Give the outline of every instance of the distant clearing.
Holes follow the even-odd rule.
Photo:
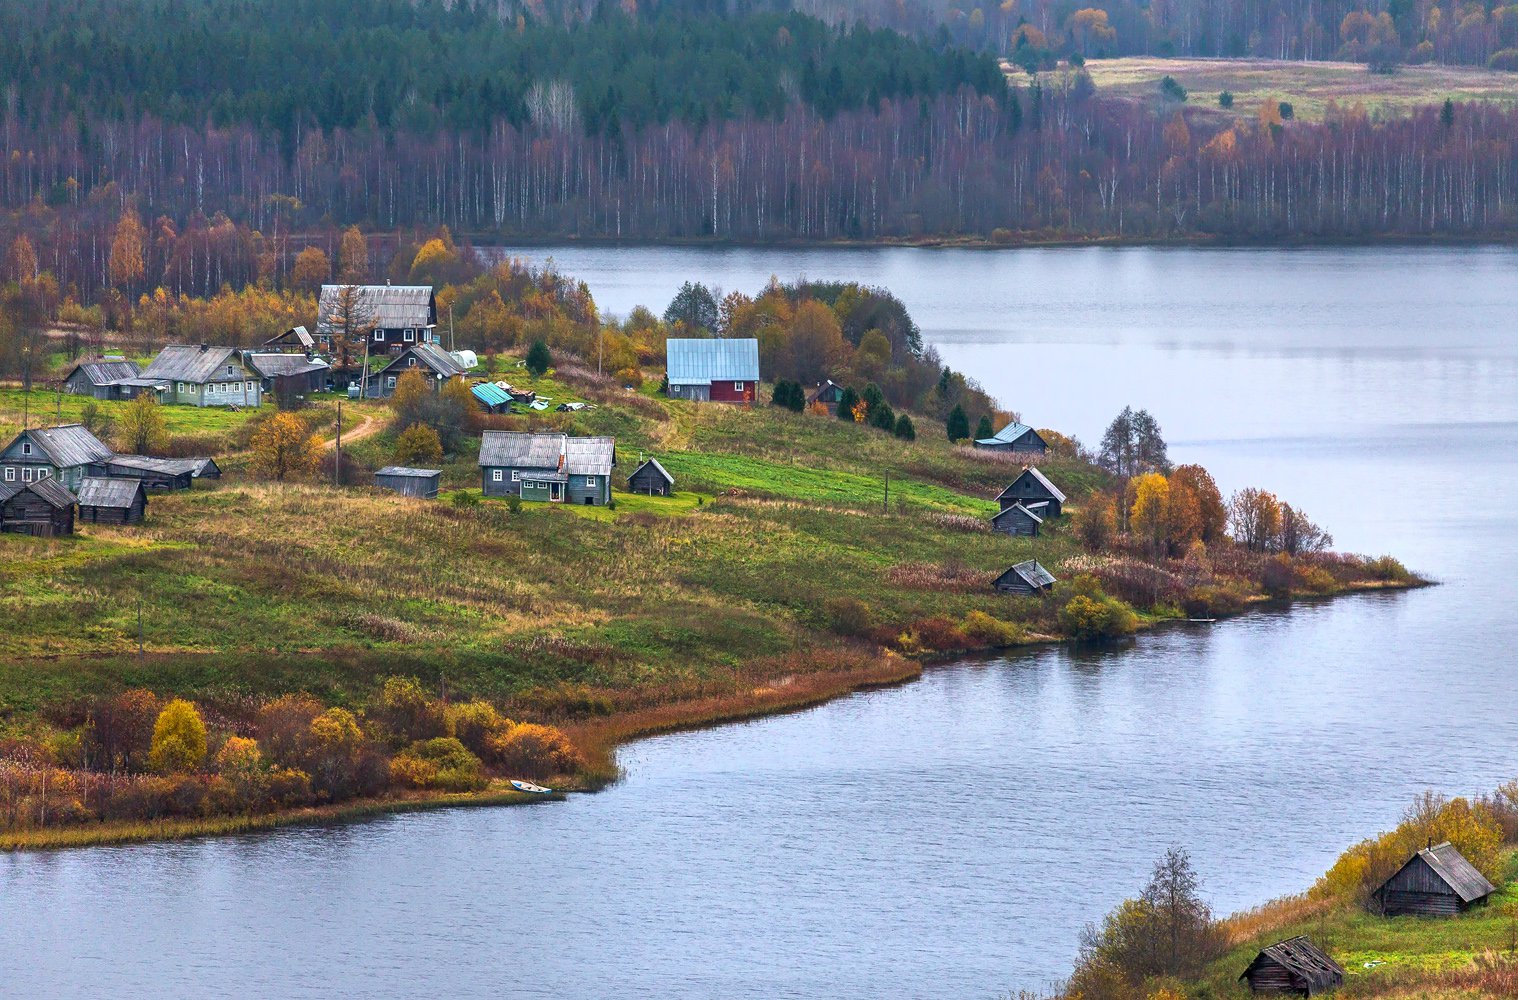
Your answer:
[[[1360,103],[1371,116],[1404,114],[1418,107],[1441,103],[1448,97],[1456,102],[1491,101],[1510,106],[1518,103],[1518,74],[1473,67],[1407,66],[1390,75],[1372,73],[1362,64],[1335,62],[1303,62],[1257,59],[1225,59],[1133,57],[1090,61],[1085,65],[1100,95],[1128,97],[1162,104],[1160,81],[1168,74],[1190,93],[1186,105],[1239,116],[1255,116],[1264,101],[1292,103],[1296,119],[1321,120],[1330,100],[1345,109]],[[1226,90],[1235,96],[1231,112],[1218,107],[1218,95]]]

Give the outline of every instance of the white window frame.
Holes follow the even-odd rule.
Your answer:
[[[397,381],[397,377],[392,375],[387,377],[387,388],[393,389],[396,387]]]
[[[182,382],[178,382],[176,392],[181,394],[185,392],[185,384]]]
[[[9,466],[5,468],[4,479],[7,482],[12,482],[16,481],[16,468]]]
[[[412,356],[407,359],[408,361],[408,367],[415,367],[417,362],[416,357]]]
[[[219,384],[213,383],[207,386],[207,390],[209,394],[217,394],[219,388]]]
[[[386,338],[384,329],[376,329],[374,332],[374,342],[384,342]]]
[[[255,383],[252,381],[248,381],[245,385],[245,392],[255,392]]]
[[[512,482],[521,482],[521,477],[520,470],[513,469],[511,474]]]
[[[596,477],[592,476],[586,476],[586,487],[597,487],[597,481]]]
[[[492,470],[492,482],[503,482],[503,470],[499,469]],[[515,471],[513,474],[513,479],[515,482]]]
[[[23,468],[22,475],[22,481],[27,483],[34,482],[34,472],[33,468],[28,466]]]
[[[746,382],[735,382],[734,385],[735,391],[741,392],[746,390]]]
[[[234,366],[230,364],[226,366],[226,375],[230,376],[234,374]]]
[[[406,328],[403,332],[403,340],[406,342],[414,342],[416,338],[414,328]]]
[[[22,449],[22,456],[30,456],[32,453],[32,444],[29,442],[23,442]]]
[[[44,467],[36,469],[36,477],[37,481],[49,478],[51,474],[51,469]]]

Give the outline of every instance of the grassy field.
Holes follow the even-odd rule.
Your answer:
[[[1100,94],[1162,104],[1159,83],[1168,74],[1189,91],[1187,106],[1242,117],[1256,117],[1262,102],[1291,102],[1297,119],[1321,120],[1330,101],[1345,109],[1361,104],[1370,115],[1395,116],[1451,98],[1454,102],[1491,101],[1507,105],[1518,103],[1518,74],[1473,67],[1431,66],[1405,66],[1393,74],[1374,74],[1361,64],[1334,62],[1302,62],[1260,59],[1226,59],[1127,57],[1088,61],[1086,67]],[[1226,90],[1235,96],[1231,112],[1218,107],[1218,95]]]

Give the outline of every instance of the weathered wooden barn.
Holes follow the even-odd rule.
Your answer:
[[[844,388],[830,379],[821,383],[806,397],[805,402],[808,408],[819,403],[826,407],[829,411],[835,413]]]
[[[77,497],[79,522],[86,523],[121,525],[141,524],[144,519],[147,503],[147,491],[142,479],[87,477],[82,481]]]
[[[670,496],[674,486],[673,476],[655,458],[649,458],[628,476],[627,487],[629,492],[650,496]]]
[[[993,530],[1015,536],[1036,537],[1043,522],[1042,517],[1021,503],[1016,503],[1011,506],[1005,507],[991,519]]]
[[[1044,520],[1061,517],[1063,504],[1067,496],[1035,467],[1027,466],[1018,476],[996,499],[1003,510],[1020,503]]]
[[[1003,428],[990,438],[975,440],[974,446],[980,449],[995,450],[1042,455],[1047,453],[1047,444],[1033,427],[1015,421]]]
[[[673,338],[666,342],[668,397],[698,401],[750,403],[756,401],[760,370],[758,340],[750,338],[716,339]]]
[[[1448,841],[1421,849],[1372,894],[1373,904],[1385,915],[1451,916],[1484,902],[1497,888],[1483,875]]]
[[[26,534],[41,537],[51,537],[73,534],[75,496],[55,478],[45,478],[27,483],[0,483],[0,532]]]
[[[6,484],[27,483],[49,478],[58,478],[68,490],[74,490],[93,464],[111,458],[112,450],[81,424],[70,424],[47,428],[25,429],[0,451],[0,480]]]
[[[261,345],[268,352],[292,352],[298,354],[304,354],[314,351],[316,344],[315,340],[303,325],[297,325],[267,340]]]
[[[1026,596],[1034,595],[1052,588],[1056,582],[1055,578],[1035,560],[1027,560],[1011,567],[995,580],[993,586],[999,591]]]
[[[1292,994],[1302,997],[1309,997],[1336,989],[1344,983],[1344,970],[1326,953],[1305,936],[1297,936],[1272,945],[1261,951],[1239,977],[1256,994]]]
[[[615,440],[609,437],[572,438],[559,433],[523,433],[488,430],[482,434],[479,460],[484,495],[492,497],[515,495],[526,501],[565,502],[578,505],[607,505],[611,499],[611,470],[616,465]]]
[[[213,460],[208,458],[174,459],[135,455],[116,455],[88,467],[91,476],[141,480],[147,490],[168,491],[189,490],[195,478],[219,478],[219,469]]]
[[[271,395],[284,406],[291,401],[325,389],[329,379],[330,365],[325,361],[310,354],[284,353],[257,353],[249,352],[244,355],[244,362],[260,379],[263,392]]]
[[[140,376],[140,371],[136,363],[120,358],[107,358],[80,362],[71,369],[64,379],[64,390],[70,394],[90,396],[98,400],[129,399],[134,397],[139,383],[145,382]]]
[[[367,382],[366,397],[371,398],[388,398],[393,394],[400,377],[409,370],[418,370],[427,376],[428,382],[436,392],[448,379],[464,375],[466,369],[458,360],[437,345],[428,343],[408,346],[384,368],[370,376]]]
[[[391,490],[406,496],[428,499],[434,499],[438,496],[441,470],[426,469],[397,466],[387,466],[375,472],[375,485],[380,488]]]

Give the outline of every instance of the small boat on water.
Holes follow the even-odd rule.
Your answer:
[[[517,790],[528,794],[545,795],[552,794],[552,789],[529,782],[514,779],[509,783]]]

